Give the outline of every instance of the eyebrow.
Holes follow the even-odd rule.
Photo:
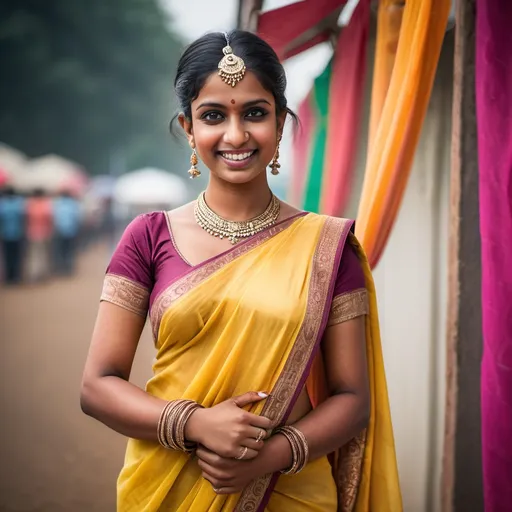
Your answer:
[[[204,102],[199,105],[196,109],[196,111],[200,109],[205,107],[214,108],[220,108],[224,109],[228,108],[224,105],[220,103],[212,102]],[[248,108],[255,105],[262,103],[269,104],[267,105],[271,106],[270,102],[265,99],[261,98],[262,99],[258,99],[247,102],[242,105],[242,108]]]

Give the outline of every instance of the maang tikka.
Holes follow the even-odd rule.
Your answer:
[[[240,81],[241,81],[245,74],[246,68],[244,60],[234,54],[232,49],[229,44],[229,39],[227,33],[223,33],[226,39],[226,45],[223,49],[224,56],[221,60],[218,65],[219,72],[218,73],[222,80],[227,84],[233,87]]]

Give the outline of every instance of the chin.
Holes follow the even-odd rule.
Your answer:
[[[244,184],[249,183],[259,178],[265,174],[266,166],[264,167],[252,165],[245,169],[232,169],[223,165],[221,166],[216,166],[213,170],[214,175],[226,182],[236,184]]]
[[[219,172],[213,173],[219,178],[226,182],[236,184],[244,184],[249,183],[255,180],[262,174],[261,171],[254,171],[249,169],[247,170],[238,170],[234,171],[230,170],[223,170]]]

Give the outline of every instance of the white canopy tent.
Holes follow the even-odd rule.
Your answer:
[[[0,180],[2,184],[7,183],[11,184],[17,176],[24,172],[24,167],[27,160],[26,156],[21,152],[5,144],[0,143]]]
[[[152,168],[146,168],[130,172],[119,177],[115,186],[113,196],[114,200],[118,205],[137,208],[150,208],[155,207],[170,208],[174,208],[186,202],[188,198],[188,191],[185,181],[179,177],[163,170]]]
[[[64,190],[81,195],[85,190],[87,182],[87,177],[78,164],[57,155],[48,155],[37,158],[27,161],[22,172],[13,177],[13,185],[19,190],[23,192],[31,192],[37,189],[41,189],[50,194],[55,194]]]

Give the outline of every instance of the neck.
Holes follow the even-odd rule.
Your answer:
[[[254,218],[264,212],[271,200],[272,194],[267,181],[266,176],[263,172],[261,179],[257,178],[250,183],[240,184],[234,184],[211,177],[205,194],[205,198],[208,205],[216,214],[228,220],[237,221],[243,221]]]

